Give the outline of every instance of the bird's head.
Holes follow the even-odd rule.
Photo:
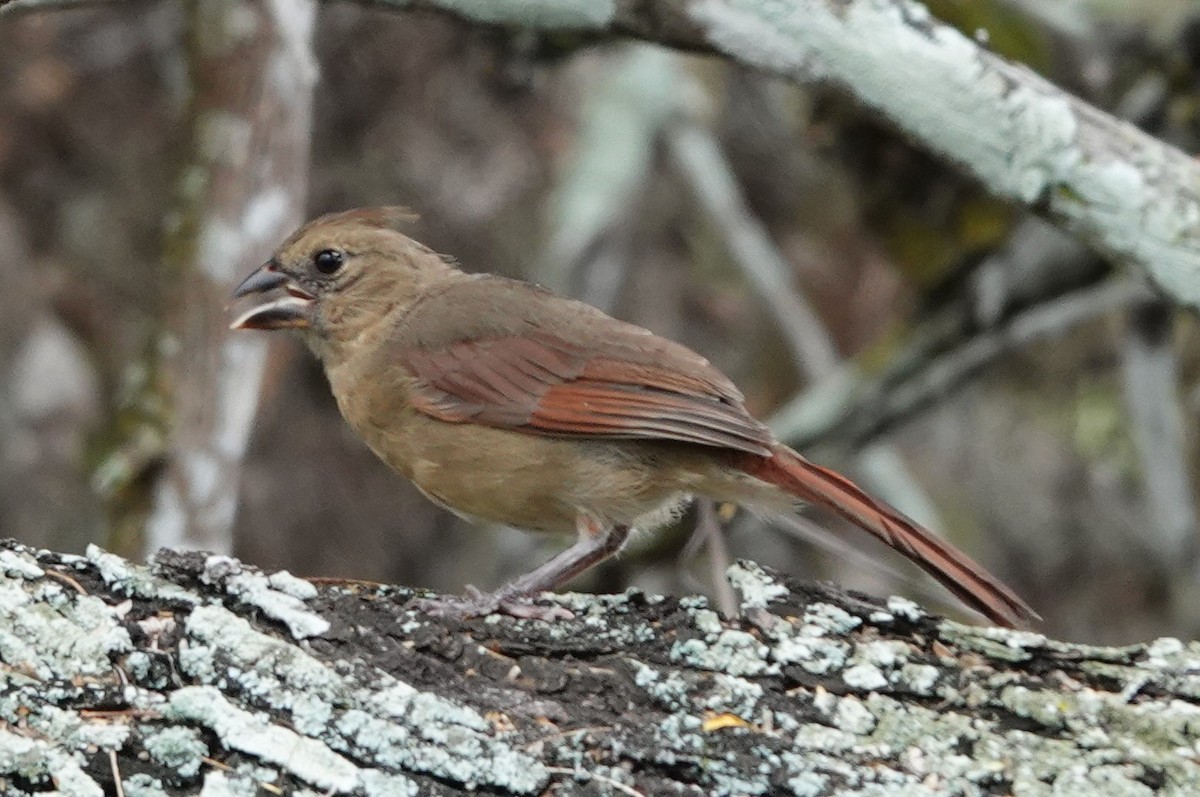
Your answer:
[[[253,296],[255,302],[231,323],[233,329],[298,329],[320,355],[341,342],[355,338],[371,325],[408,306],[423,288],[458,271],[443,258],[399,231],[417,217],[403,208],[385,207],[353,210],[324,216],[309,222],[292,234],[266,263],[249,275],[234,291],[235,300]]]

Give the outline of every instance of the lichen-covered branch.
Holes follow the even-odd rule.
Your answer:
[[[5,794],[28,794],[52,788],[69,795],[125,795],[224,794],[672,794],[912,795],[1187,794],[1199,787],[1200,646],[1167,639],[1119,649],[1060,643],[1038,634],[967,626],[928,615],[906,599],[882,601],[793,582],[744,561],[728,571],[745,617],[723,620],[698,597],[560,595],[549,598],[574,612],[574,619],[550,623],[494,616],[468,621],[440,621],[410,609],[408,589],[341,582],[308,582],[283,573],[267,575],[222,555],[161,553],[152,566],[139,566],[95,548],[82,557],[35,551],[10,541],[0,546],[0,780]]]
[[[718,53],[746,65],[801,82],[820,81],[835,86],[876,111],[913,140],[975,176],[994,193],[1037,210],[1108,257],[1140,267],[1173,299],[1200,308],[1200,166],[1190,156],[1057,88],[1028,69],[1003,59],[929,14],[927,8],[912,0],[675,0],[668,2],[607,0],[365,0],[387,7],[435,9],[475,23],[626,35],[681,48]]]
[[[115,3],[121,0],[0,0],[0,16],[11,14],[29,13],[70,9],[86,7],[103,3]]]

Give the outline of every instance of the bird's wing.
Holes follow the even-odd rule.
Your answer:
[[[705,359],[684,347],[582,305],[522,283],[492,278],[470,281],[420,304],[405,318],[389,357],[415,380],[412,401],[418,411],[447,422],[471,422],[541,434],[580,437],[673,440],[770,456],[771,433],[748,413],[735,386]],[[465,305],[476,311],[468,324],[454,318]]]

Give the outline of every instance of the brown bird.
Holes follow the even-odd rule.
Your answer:
[[[498,608],[522,616],[548,616],[529,603],[530,596],[556,587],[620,550],[633,528],[651,529],[675,518],[692,495],[789,511],[800,501],[815,504],[849,520],[918,564],[968,605],[996,623],[1016,626],[1038,615],[1010,589],[960,551],[831,470],[812,463],[776,439],[744,406],[742,394],[726,376],[693,351],[593,308],[526,283],[492,275],[470,274],[399,231],[413,216],[400,208],[377,208],[326,215],[303,226],[235,290],[235,297],[256,296],[256,304],[232,322],[235,329],[298,329],[323,364],[342,415],[374,452],[433,500],[463,516],[544,532],[577,532],[575,545],[496,592],[434,607],[456,614],[481,614]]]

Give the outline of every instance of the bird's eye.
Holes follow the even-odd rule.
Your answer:
[[[342,265],[344,260],[343,253],[337,250],[329,249],[319,251],[314,257],[313,262],[316,270],[322,274],[327,275],[331,275],[338,271]]]

